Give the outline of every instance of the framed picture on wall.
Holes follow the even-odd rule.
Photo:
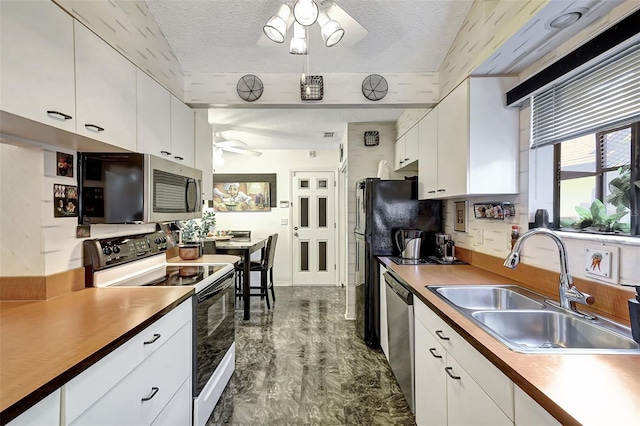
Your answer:
[[[467,210],[467,201],[458,201],[454,203],[454,230],[458,232],[467,232],[467,216],[466,218]]]
[[[276,191],[277,181],[277,174],[223,174],[213,173],[213,185],[214,189],[212,195],[214,211],[270,211],[272,207],[277,207],[277,195]]]

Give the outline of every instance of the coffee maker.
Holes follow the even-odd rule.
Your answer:
[[[436,257],[443,261],[448,262],[453,262],[455,259],[455,243],[452,239],[451,234],[436,234]]]

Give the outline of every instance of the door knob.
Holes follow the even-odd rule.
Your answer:
[[[296,225],[294,228],[294,230],[298,230],[299,229]]]
[[[294,232],[294,236],[298,237],[300,235],[296,232]]]

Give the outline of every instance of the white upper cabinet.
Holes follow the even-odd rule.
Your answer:
[[[418,185],[418,199],[432,198],[436,195],[438,176],[438,141],[437,137],[438,123],[437,117],[438,113],[438,107],[429,112],[419,123],[419,150],[418,173],[419,178]]]
[[[74,21],[76,62],[76,107],[77,111],[76,132],[81,135],[132,151],[136,151],[136,69],[134,65],[76,20]]]
[[[141,70],[136,69],[137,81],[137,151],[143,153],[148,153],[158,156],[169,157],[171,153],[171,112],[170,108],[171,102],[171,95],[167,90]]]
[[[53,2],[19,1],[3,1],[1,6],[0,21],[0,108],[4,111],[68,131],[75,132],[76,126],[76,117],[74,79],[74,54],[73,19]]]
[[[427,149],[421,149],[425,142],[421,142],[419,180],[423,189],[419,194],[419,198],[448,198],[469,195],[510,194],[518,193],[519,127],[519,113],[517,109],[504,107],[504,95],[518,80],[513,78],[480,77],[467,79],[446,96],[431,113],[426,116],[423,121],[437,112],[437,124],[425,125],[432,134],[431,139],[436,138],[438,143],[426,143]],[[432,154],[437,156],[437,176],[434,184],[432,164],[421,164],[426,159],[430,163]]]
[[[395,142],[395,166],[394,168],[396,171],[407,167],[414,164],[418,159],[419,141],[419,132],[418,125],[416,124]]]
[[[201,113],[195,113],[195,168],[202,171],[203,180],[201,184],[202,200],[210,200],[213,196],[213,130],[211,125],[209,124],[207,110],[205,110]]]
[[[195,122],[194,111],[174,96],[171,95],[170,109],[171,135],[171,159],[180,163],[193,167],[195,166]]]

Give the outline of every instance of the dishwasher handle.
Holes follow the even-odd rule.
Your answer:
[[[390,271],[384,273],[384,278],[386,283],[389,288],[393,291],[408,305],[413,305],[413,294],[408,290],[406,286],[401,283]]]

